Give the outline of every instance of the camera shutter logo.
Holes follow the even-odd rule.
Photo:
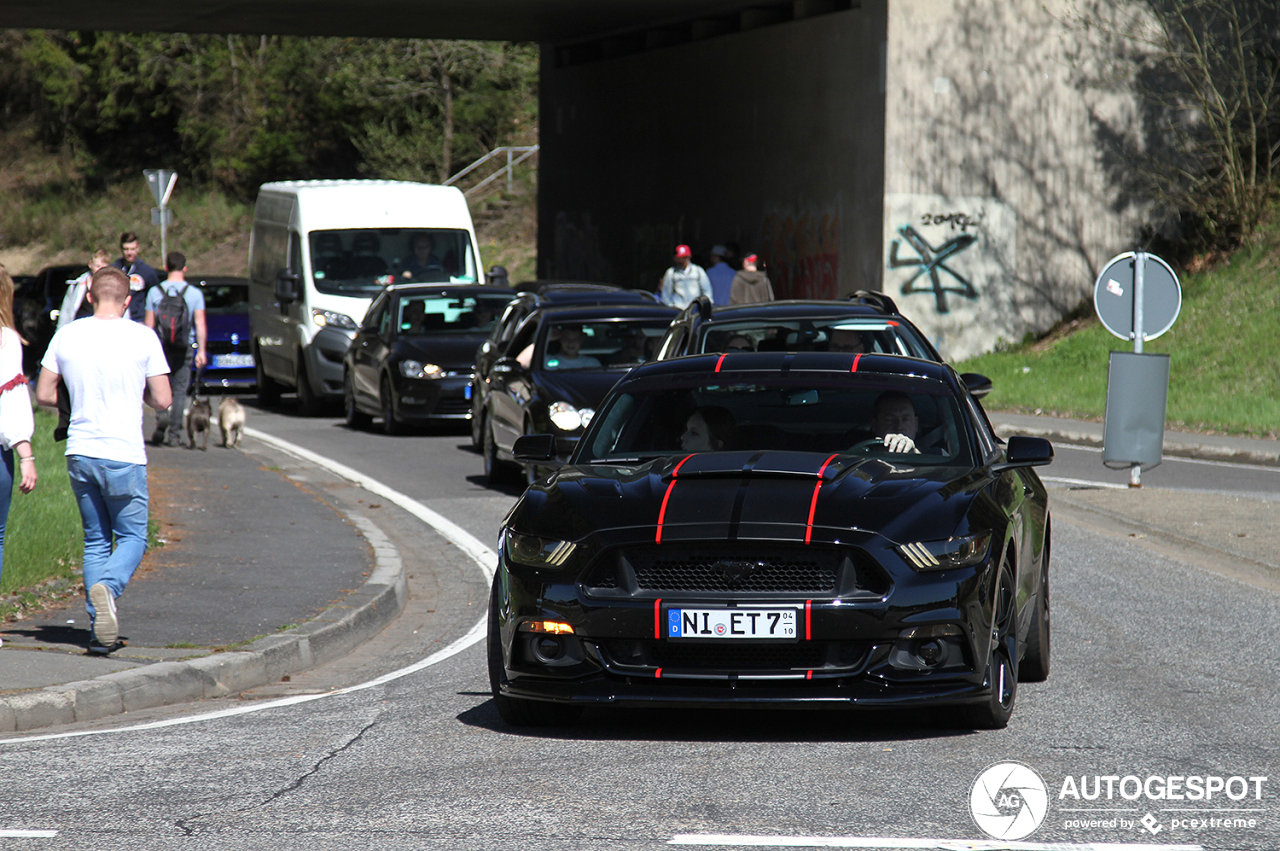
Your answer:
[[[977,826],[991,837],[1000,840],[1016,840],[1030,835],[1041,825],[1047,813],[1048,795],[1044,782],[1033,769],[1016,762],[1003,762],[991,766],[983,771],[974,782],[970,795],[970,811]]]

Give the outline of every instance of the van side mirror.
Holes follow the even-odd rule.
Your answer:
[[[274,290],[274,295],[277,300],[284,302],[290,302],[298,300],[300,289],[300,275],[291,269],[287,268],[279,272],[275,281]]]

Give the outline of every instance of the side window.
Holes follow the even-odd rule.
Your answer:
[[[525,314],[525,308],[523,304],[517,302],[513,302],[503,316],[495,340],[501,346],[511,339]]]
[[[362,324],[362,330],[368,332],[377,332],[387,312],[387,308],[390,300],[384,296],[378,299],[373,303],[368,311]]]
[[[984,462],[990,463],[996,456],[996,437],[983,410],[977,400],[969,393],[962,393],[964,403],[969,413],[973,428],[978,440],[978,448]]]
[[[506,350],[504,357],[514,357],[526,368],[531,367],[534,343],[539,325],[536,317],[527,317],[519,327]]]
[[[663,360],[683,354],[681,348],[688,331],[687,326],[682,323],[672,327],[668,332],[661,346],[657,356],[657,360]]]

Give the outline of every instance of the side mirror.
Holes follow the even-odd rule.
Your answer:
[[[1050,441],[1044,438],[1021,436],[1013,436],[1008,439],[1006,450],[1006,463],[997,466],[1001,469],[1029,466],[1040,466],[1050,464],[1054,456],[1054,452]]]
[[[554,460],[556,456],[554,435],[546,434],[534,434],[518,437],[513,446],[513,456],[517,461],[542,462]]]
[[[980,399],[989,394],[993,387],[992,382],[988,377],[977,373],[963,373],[960,377],[971,395],[975,398]]]
[[[300,276],[291,269],[286,268],[280,271],[275,281],[274,294],[277,299],[283,302],[292,302],[298,299],[299,292]]]
[[[515,371],[520,366],[519,361],[515,358],[505,357],[499,359],[491,366],[491,375],[506,375]]]

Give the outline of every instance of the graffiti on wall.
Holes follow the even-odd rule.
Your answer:
[[[960,358],[988,350],[1000,336],[1011,338],[1018,323],[1013,306],[1017,289],[1017,215],[1013,207],[1002,199],[986,196],[950,196],[938,194],[886,193],[883,223],[883,292],[891,294],[947,358]]]
[[[768,273],[777,299],[834,299],[839,297],[839,255],[840,213],[834,207],[823,211],[791,212],[775,212],[767,214],[762,222],[760,251],[768,265]]]
[[[899,238],[894,239],[890,246],[888,264],[889,269],[911,269],[911,275],[901,286],[901,294],[906,295],[922,292],[934,293],[937,312],[943,315],[950,312],[946,294],[953,293],[974,300],[978,299],[978,293],[969,279],[946,263],[949,259],[971,247],[979,239],[975,233],[962,232],[935,247],[911,223],[898,227]],[[914,251],[914,256],[902,256],[901,248],[904,244]],[[928,224],[938,217],[925,213],[923,224]],[[962,231],[968,226],[969,218],[963,214],[950,214],[963,217],[966,224],[962,226]]]

